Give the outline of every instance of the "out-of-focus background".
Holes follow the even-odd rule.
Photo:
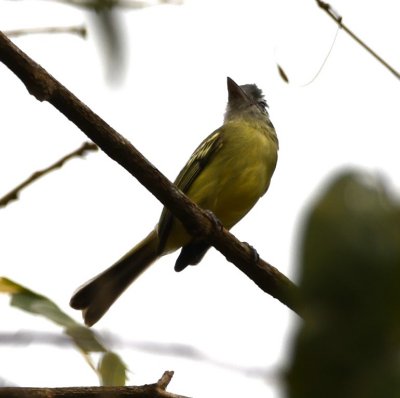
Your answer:
[[[121,48],[108,48],[99,18],[87,10],[56,2],[1,2],[0,7],[0,29],[4,31],[43,26],[87,26],[88,34],[86,41],[73,34],[34,34],[13,38],[14,42],[126,138],[172,180],[201,140],[221,124],[227,98],[226,77],[231,76],[238,84],[255,83],[264,91],[280,143],[278,165],[268,193],[232,232],[241,240],[251,243],[263,258],[296,282],[296,246],[304,211],[326,181],[338,171],[352,166],[383,177],[394,192],[400,188],[399,155],[398,80],[345,33],[313,1],[283,0],[209,1],[187,0],[180,3],[147,6],[117,10],[111,15],[119,30]],[[114,341],[113,349],[120,354],[130,370],[130,384],[152,383],[168,368],[176,372],[168,390],[190,396],[281,397],[280,377],[290,352],[290,340],[298,317],[279,302],[266,295],[217,252],[211,249],[201,264],[177,275],[173,270],[176,254],[160,259],[118,301],[94,329]],[[73,161],[24,190],[17,201],[0,210],[1,274],[53,299],[77,321],[81,315],[67,307],[71,295],[78,286],[113,263],[151,230],[158,220],[161,205],[146,189],[103,153],[97,152]],[[1,139],[0,144],[0,197],[35,171],[43,168],[80,146],[87,137],[47,103],[38,103],[4,64],[0,64]],[[99,380],[75,350],[33,340],[30,345],[5,344],[5,337],[17,332],[38,335],[59,333],[59,329],[47,321],[9,307],[7,295],[0,296],[0,379],[5,384],[40,386],[96,385]],[[344,17],[343,21],[387,61],[399,69],[400,5],[396,0],[336,1],[331,5]],[[278,63],[290,79],[287,85],[278,74]],[[334,46],[322,70],[318,73],[337,35]]]

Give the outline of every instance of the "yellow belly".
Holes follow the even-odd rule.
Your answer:
[[[224,139],[224,143],[221,149],[194,181],[186,195],[201,207],[212,211],[227,229],[232,228],[240,219],[244,217],[266,191],[275,168],[277,157],[277,143],[267,135],[254,128],[249,127],[245,129],[240,125],[231,129]],[[165,247],[165,252],[173,251],[187,244],[191,238],[180,222],[174,219]]]

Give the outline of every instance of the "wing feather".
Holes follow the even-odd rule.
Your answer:
[[[218,129],[208,136],[196,149],[185,166],[181,171],[174,182],[175,184],[182,192],[187,193],[192,184],[205,167],[221,148],[223,144],[221,135],[222,129]],[[158,226],[159,239],[160,243],[159,247],[159,251],[162,252],[172,224],[173,216],[168,209],[164,207],[160,219]]]

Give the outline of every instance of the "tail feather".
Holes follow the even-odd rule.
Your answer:
[[[86,325],[91,326],[97,322],[107,311],[110,307],[132,282],[156,260],[158,256],[158,237],[156,231],[152,231],[148,236],[116,263],[94,278],[90,280],[75,292],[70,301],[70,306],[75,309],[83,310],[83,317]]]

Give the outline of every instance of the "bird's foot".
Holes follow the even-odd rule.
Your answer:
[[[215,227],[222,231],[223,229],[224,228],[222,223],[221,222],[211,210],[206,209],[203,211],[205,211],[208,217],[211,221]]]
[[[246,242],[242,242],[243,244],[247,246],[247,247],[250,251],[251,252],[252,260],[256,266],[259,263],[260,257],[256,249],[248,243]]]

